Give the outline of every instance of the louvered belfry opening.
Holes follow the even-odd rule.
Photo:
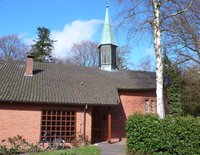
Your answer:
[[[72,141],[76,136],[76,113],[73,111],[63,111],[49,110],[45,110],[42,112],[42,116],[41,133],[41,140],[49,141],[53,141],[55,139],[59,139],[57,138],[67,141],[65,142]]]

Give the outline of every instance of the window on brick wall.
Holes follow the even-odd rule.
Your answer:
[[[147,114],[149,111],[149,100],[145,100],[145,110]]]
[[[41,140],[43,139],[47,141],[51,141],[56,138],[58,138],[62,139],[66,141],[70,141],[74,139],[76,135],[76,113],[72,111],[61,111],[49,110],[45,110],[42,112],[42,116],[41,133]]]

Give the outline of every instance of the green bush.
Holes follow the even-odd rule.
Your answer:
[[[82,147],[69,149],[65,150],[55,151],[50,151],[42,152],[34,154],[32,155],[99,155],[101,154],[99,148],[95,146],[84,146]]]
[[[166,155],[170,155],[174,154],[181,155],[200,155],[200,118],[194,118],[190,116],[185,117],[177,116],[168,116],[164,119],[160,119],[156,116],[151,114],[144,115],[137,113],[131,116],[130,116],[126,124],[127,147],[129,152],[143,152],[143,154]]]

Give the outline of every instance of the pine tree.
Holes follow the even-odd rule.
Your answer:
[[[31,48],[32,53],[34,56],[34,60],[40,62],[51,62],[52,60],[52,56],[53,44],[55,41],[50,38],[51,34],[50,30],[44,27],[38,27],[37,29],[37,33],[38,37],[37,40],[34,40],[34,44],[32,46],[32,50]]]
[[[169,59],[166,53],[165,52],[163,60],[164,68],[164,82],[168,84],[167,90],[168,108],[168,114],[177,115],[182,115],[183,113],[181,99],[181,85],[182,79],[180,70],[177,65],[173,64]]]

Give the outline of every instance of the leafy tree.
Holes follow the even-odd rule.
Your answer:
[[[134,33],[138,31],[145,30],[143,31],[151,30],[152,37],[154,41],[154,45],[156,61],[156,86],[157,108],[157,112],[161,119],[165,117],[164,99],[163,92],[163,67],[162,56],[163,36],[162,38],[163,32],[163,25],[165,25],[169,20],[170,19],[176,16],[184,13],[190,9],[192,5],[194,0],[187,0],[184,4],[184,5],[180,7],[179,3],[183,2],[179,0],[118,0],[122,7],[123,7],[119,17],[122,17],[121,22],[122,24],[126,23],[126,30],[128,30],[129,34],[129,36],[134,35],[136,34]]]
[[[163,60],[164,68],[164,80],[165,84],[168,84],[167,90],[168,104],[168,113],[174,115],[182,115],[183,113],[181,99],[181,82],[182,80],[181,73],[177,65],[176,65],[171,62],[165,52]]]
[[[28,49],[26,45],[23,43],[22,42],[17,35],[13,34],[12,35],[8,35],[6,36],[0,37],[0,59],[5,60],[11,60],[9,61],[18,60],[24,60],[25,56],[25,52],[26,53]]]
[[[44,27],[38,27],[37,29],[37,33],[38,37],[37,40],[34,40],[34,44],[32,45],[32,49],[31,49],[33,56],[34,54],[34,59],[35,61],[44,62],[50,62],[52,61],[52,57],[53,43],[56,42],[49,37],[51,37],[51,33],[50,30]]]

